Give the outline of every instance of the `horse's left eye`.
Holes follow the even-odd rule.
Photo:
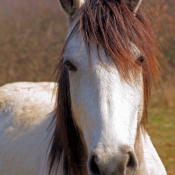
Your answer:
[[[143,63],[145,60],[146,59],[142,56],[140,56],[136,61],[139,65],[143,64]]]
[[[77,69],[70,61],[66,61],[64,64],[69,71],[77,71]]]

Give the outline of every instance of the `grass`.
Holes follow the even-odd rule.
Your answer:
[[[174,152],[175,146],[175,136],[174,138],[175,132],[175,117],[173,116],[175,113],[175,109],[171,110],[170,109],[166,110],[161,110],[160,108],[156,110],[151,108],[150,113],[149,123],[150,121],[149,129],[149,133],[151,137],[152,141],[162,160],[169,175],[174,175],[175,173],[175,150]]]
[[[16,81],[44,81],[51,80],[54,69],[57,62],[56,56],[58,56],[62,47],[67,31],[67,25],[65,16],[61,12],[57,3],[56,0],[50,1],[44,1],[40,0],[34,1],[25,1],[19,0],[15,1],[11,0],[5,1],[0,1],[0,55],[0,85]]]
[[[164,82],[163,83],[161,88],[159,88],[157,93],[154,91],[152,95],[151,106],[150,104],[149,113],[149,120],[148,131],[151,137],[152,141],[162,160],[168,173],[168,175],[174,175],[175,173],[175,88],[175,84],[173,80],[172,80],[171,84]]]

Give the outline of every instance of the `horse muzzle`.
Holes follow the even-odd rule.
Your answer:
[[[131,147],[125,145],[119,148],[120,151],[118,151],[114,154],[115,153],[111,152],[109,148],[104,150],[100,149],[100,151],[97,150],[99,149],[94,149],[91,153],[88,160],[88,166],[89,174],[94,175],[133,175],[136,173],[138,165],[135,153],[134,152]]]

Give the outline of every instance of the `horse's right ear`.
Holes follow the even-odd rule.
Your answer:
[[[84,0],[58,0],[60,4],[60,5],[65,13],[70,17],[79,9],[84,2]]]
[[[133,12],[134,16],[135,16],[143,0],[124,0],[124,1],[127,5],[129,9]]]

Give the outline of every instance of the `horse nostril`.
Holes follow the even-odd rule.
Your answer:
[[[88,168],[89,174],[94,175],[111,175],[115,174],[120,175],[133,175],[137,170],[137,161],[136,156],[134,152],[130,146],[125,145],[123,146],[122,146],[121,150],[111,155],[112,154],[108,154],[108,152],[104,152],[107,154],[101,154],[97,155],[97,154],[93,152],[89,155],[88,164]]]
[[[101,175],[101,173],[99,168],[97,164],[97,157],[94,155],[93,155],[90,160],[89,164],[89,168],[92,174],[97,175]]]
[[[126,170],[127,174],[126,172],[127,175],[132,175],[136,172],[137,168],[137,163],[136,158],[133,152],[129,151],[131,152],[128,152],[128,160],[126,166]]]

